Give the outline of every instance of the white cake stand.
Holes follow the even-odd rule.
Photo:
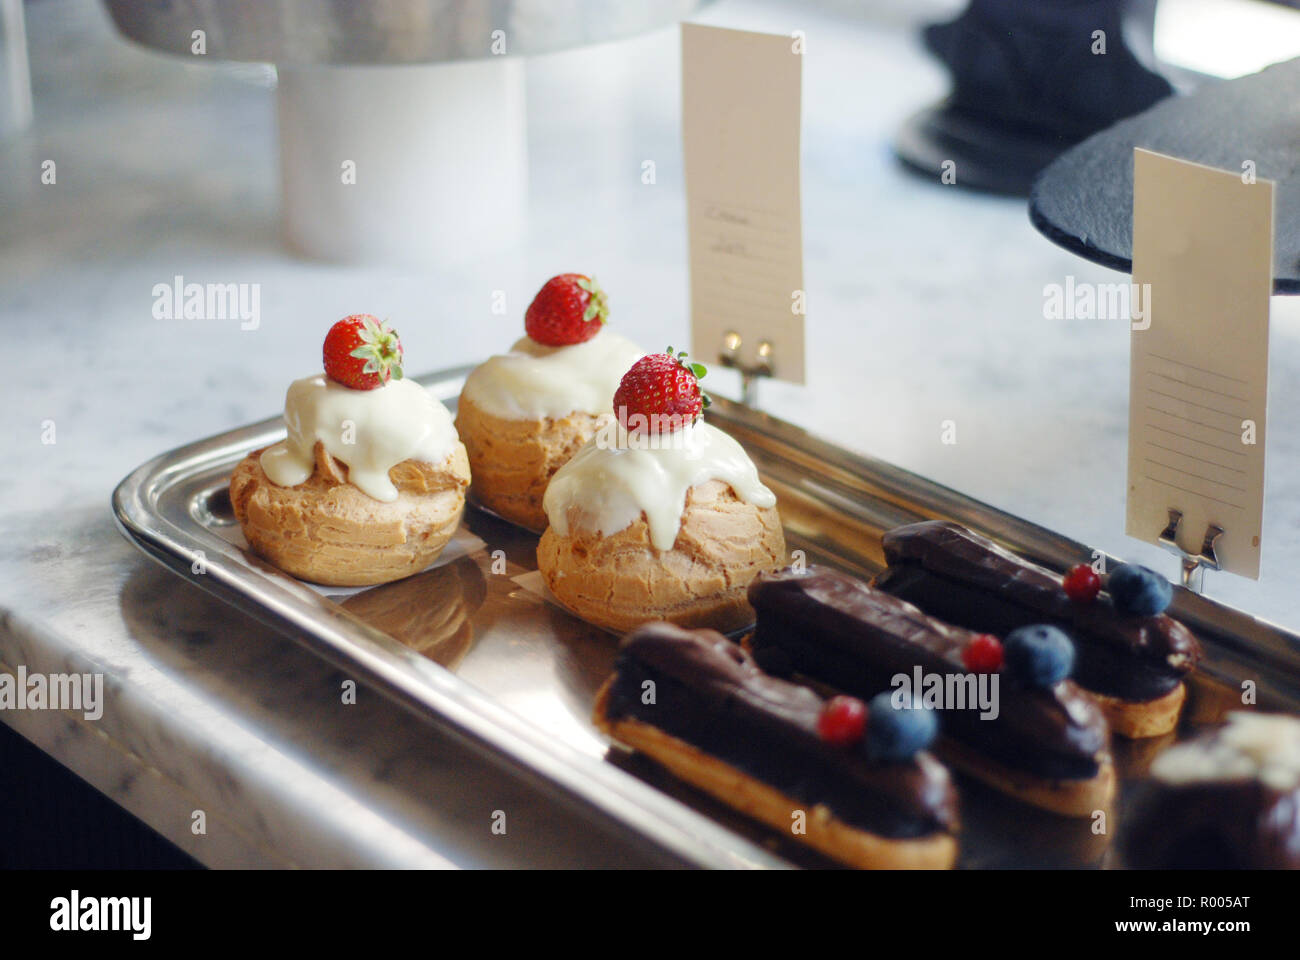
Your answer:
[[[527,157],[523,56],[609,41],[673,23],[708,0],[370,0],[350,4],[317,0],[104,0],[120,33],[150,48],[197,60],[263,61],[277,65],[283,234],[290,248],[305,256],[335,261],[449,265],[505,249],[521,239],[527,211]]]

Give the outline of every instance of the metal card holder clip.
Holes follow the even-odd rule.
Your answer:
[[[738,370],[741,377],[742,393],[741,402],[748,407],[757,408],[757,386],[759,378],[774,376],[773,344],[768,340],[761,340],[757,346],[755,362],[751,365],[744,365],[740,359],[740,349],[743,342],[739,333],[731,329],[725,333],[718,357],[718,361],[721,366]]]
[[[1203,593],[1204,581],[1204,574],[1207,569],[1219,570],[1220,566],[1216,553],[1216,542],[1225,530],[1213,523],[1208,525],[1198,554],[1190,554],[1177,544],[1177,535],[1182,518],[1182,512],[1173,508],[1168,508],[1168,523],[1158,538],[1159,545],[1179,558],[1181,562],[1181,581],[1183,586],[1196,593]]]

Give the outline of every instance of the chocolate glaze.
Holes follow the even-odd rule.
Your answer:
[[[1171,783],[1155,777],[1145,784],[1134,803],[1133,812],[1125,819],[1122,849],[1127,867],[1148,869],[1300,869],[1300,782],[1286,788],[1273,787],[1252,776],[1232,779]],[[1218,728],[1177,749],[1208,748],[1221,735]]]
[[[823,742],[815,727],[825,701],[809,688],[764,674],[748,653],[713,630],[688,631],[662,622],[640,627],[622,641],[606,711],[608,719],[634,718],[646,722],[745,772],[809,807],[823,803],[842,822],[888,838],[915,838],[958,829],[956,793],[946,768],[924,752],[905,762],[870,762],[860,747],[838,747]],[[654,680],[654,704],[642,703],[644,681]]]
[[[1126,866],[1139,869],[1300,869],[1300,792],[1274,790],[1255,780],[1182,786],[1148,783],[1124,826],[1124,855]]]
[[[883,535],[883,547],[890,568],[877,578],[874,585],[909,601],[943,619],[974,630],[1003,635],[1018,627],[1036,623],[1052,623],[1067,631],[1076,642],[1075,679],[1088,690],[1135,701],[1149,700],[1168,693],[1194,668],[1201,655],[1200,643],[1184,625],[1163,614],[1148,617],[1124,615],[1104,592],[1091,603],[1075,603],[1065,594],[1060,576],[1005,551],[996,544],[956,524],[944,521],[928,521],[900,527]]]
[[[807,677],[864,698],[891,688],[891,678],[900,673],[911,676],[916,665],[931,674],[968,673],[961,661],[961,651],[975,634],[929,617],[910,604],[840,572],[812,566],[803,573],[787,571],[761,574],[749,587],[748,597],[759,618],[751,642],[759,664],[784,666]],[[1109,730],[1095,700],[1068,679],[1048,689],[1018,687],[1004,674],[999,674],[999,716],[982,720],[979,709],[946,709],[940,718],[943,733],[1014,769],[1053,779],[1086,779],[1096,775],[1109,743]]]

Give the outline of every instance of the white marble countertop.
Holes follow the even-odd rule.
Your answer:
[[[120,536],[110,520],[109,493],[126,472],[159,452],[275,413],[287,382],[317,363],[321,325],[356,309],[394,318],[420,370],[473,362],[516,338],[522,309],[541,278],[572,268],[595,273],[610,292],[620,329],[649,347],[687,339],[684,213],[680,176],[676,31],[529,62],[532,233],[518,249],[450,272],[343,268],[293,260],[278,245],[273,90],[267,69],[193,64],[136,50],[113,36],[98,6],[50,1],[28,7],[37,119],[31,134],[0,149],[0,326],[10,338],[1,388],[7,425],[0,495],[0,668],[105,672],[108,695],[104,717],[92,723],[59,713],[6,712],[5,721],[207,865],[637,865],[655,862],[646,851],[598,834],[589,824],[372,695],[341,712],[336,671],[153,564]],[[844,445],[892,461],[1094,546],[1174,572],[1172,557],[1123,536],[1128,337],[1124,322],[1043,320],[1044,284],[1120,278],[1052,246],[1029,226],[1022,202],[977,197],[908,177],[891,158],[888,138],[906,114],[942,94],[946,81],[909,32],[926,11],[888,3],[874,21],[726,0],[700,19],[749,29],[806,31],[804,185],[806,276],[809,295],[808,387],[763,384],[762,406]],[[1300,431],[1290,413],[1300,407],[1300,299],[1274,300],[1264,576],[1258,583],[1210,574],[1208,592],[1260,616],[1300,627]],[[233,322],[153,319],[151,288],[175,276],[262,285],[262,325],[254,333]],[[507,837],[490,834],[492,809],[520,811]],[[509,316],[491,313],[491,292],[507,290]],[[957,420],[958,444],[940,443],[940,422]],[[57,161],[57,185],[39,183],[43,159]],[[642,160],[657,161],[657,184],[640,183]],[[207,834],[190,832],[193,810],[206,811]],[[734,393],[735,381],[716,371],[714,390]],[[57,443],[41,443],[46,420],[55,421]]]

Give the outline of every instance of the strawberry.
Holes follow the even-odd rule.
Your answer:
[[[707,373],[703,364],[686,362],[687,352],[674,353],[671,345],[666,353],[649,355],[637,361],[622,378],[613,401],[620,422],[628,432],[670,433],[697,420],[711,401],[701,390],[698,380]]]
[[[355,314],[344,318],[332,326],[324,340],[323,359],[326,375],[342,385],[359,390],[371,390],[386,384],[391,378],[402,380],[402,347],[397,333],[386,323],[369,314]]]
[[[552,278],[541,288],[526,311],[525,326],[527,335],[537,343],[549,346],[563,346],[585,342],[596,335],[608,319],[608,305],[606,295],[593,279],[581,274],[562,274]]]

